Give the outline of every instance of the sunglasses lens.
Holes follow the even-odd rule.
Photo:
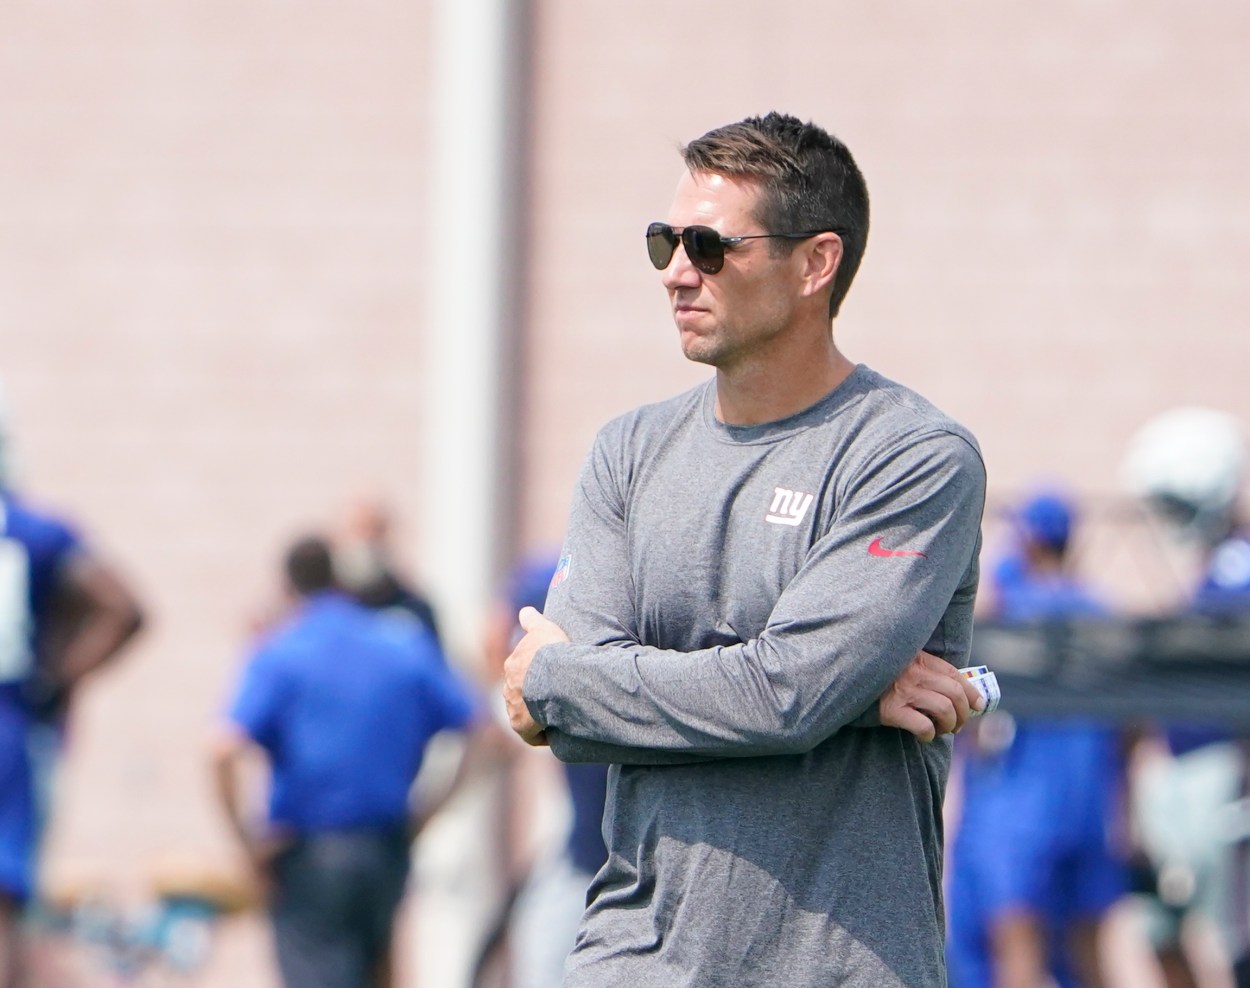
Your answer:
[[[658,222],[654,222],[649,225],[646,232],[646,239],[649,258],[656,269],[664,270],[671,261],[679,239],[670,225]]]
[[[690,226],[683,230],[682,241],[689,259],[698,270],[706,274],[715,274],[722,269],[724,262],[724,245],[718,233],[709,227],[701,226]]]

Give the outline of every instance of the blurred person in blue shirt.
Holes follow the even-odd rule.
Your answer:
[[[558,762],[568,800],[568,826],[555,852],[531,864],[518,892],[512,912],[509,942],[512,961],[512,984],[517,988],[538,988],[561,983],[565,961],[575,941],[591,882],[608,857],[603,835],[603,817],[607,791],[607,764]],[[523,634],[517,615],[525,606],[542,610],[559,562],[557,553],[539,553],[521,561],[510,573],[495,618],[495,627],[488,632],[488,650],[499,666]],[[532,754],[532,749],[518,743],[517,748]]]
[[[263,635],[247,662],[226,720],[216,734],[213,757],[218,794],[230,824],[268,892],[279,968],[288,988],[362,988],[388,984],[394,920],[407,883],[411,842],[433,809],[414,805],[412,790],[430,740],[441,731],[467,731],[475,722],[477,705],[468,688],[448,668],[430,632],[409,620],[375,612],[336,588],[329,544],[315,536],[297,541],[286,554],[285,575],[295,605],[291,615]],[[241,801],[242,766],[251,751],[262,753],[271,770],[268,818],[258,827],[248,820]]]
[[[52,767],[59,751],[71,699],[83,679],[113,658],[138,631],[143,618],[136,598],[116,570],[101,559],[68,522],[33,507],[15,493],[10,484],[11,443],[4,414],[0,408],[0,988],[23,984],[19,921],[25,904],[34,894],[39,841],[49,809]]]
[[[1041,988],[1053,979],[1062,988],[1103,986],[1098,947],[1099,928],[1110,907],[1126,892],[1127,869],[1114,843],[1122,784],[1122,746],[1113,728],[1081,717],[1050,720],[1014,718],[1004,709],[988,716],[960,740],[964,798],[953,844],[948,903],[948,966],[952,988]],[[1102,603],[1069,572],[1068,559],[1074,517],[1065,497],[1048,491],[1030,499],[1015,513],[1019,544],[993,571],[989,615],[1010,623],[1095,618],[1107,613]]]

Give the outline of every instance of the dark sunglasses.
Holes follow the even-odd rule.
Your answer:
[[[796,233],[778,233],[724,237],[710,227],[698,225],[688,226],[679,230],[666,223],[654,222],[647,227],[646,238],[649,257],[656,269],[663,270],[669,265],[679,243],[684,247],[687,256],[694,267],[705,274],[716,274],[723,268],[726,248],[735,246],[744,240],[778,238],[799,240],[811,238],[825,232],[837,231],[821,230]]]

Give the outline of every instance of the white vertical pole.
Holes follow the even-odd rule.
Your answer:
[[[514,84],[515,9],[522,0],[435,0],[433,7],[431,168],[425,225],[431,243],[426,320],[431,364],[420,375],[428,394],[424,425],[430,458],[421,465],[424,489],[420,545],[423,571],[453,655],[471,657],[476,649],[502,538],[499,497],[508,472],[501,461],[502,359],[510,264],[517,239],[508,202],[511,178],[517,173],[511,145]]]
[[[419,465],[423,490],[418,526],[420,566],[452,658],[474,660],[496,574],[496,559],[503,555],[504,489],[511,472],[503,453],[508,394],[503,367],[518,242],[518,109],[520,51],[526,39],[518,29],[526,0],[432,0],[430,171],[424,226],[430,243],[425,322],[429,363],[419,374],[427,395],[422,425],[428,458]],[[426,830],[417,846],[416,921],[406,940],[416,951],[409,965],[421,984],[467,987],[488,920],[501,897],[499,869],[483,865],[496,857],[483,851],[495,840],[494,818],[499,811],[487,790],[474,786]]]

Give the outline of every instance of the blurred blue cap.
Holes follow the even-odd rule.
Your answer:
[[[1043,492],[1035,495],[1025,502],[1018,512],[1018,518],[1024,535],[1031,540],[1061,551],[1067,545],[1073,521],[1074,509],[1068,499],[1054,492]]]

